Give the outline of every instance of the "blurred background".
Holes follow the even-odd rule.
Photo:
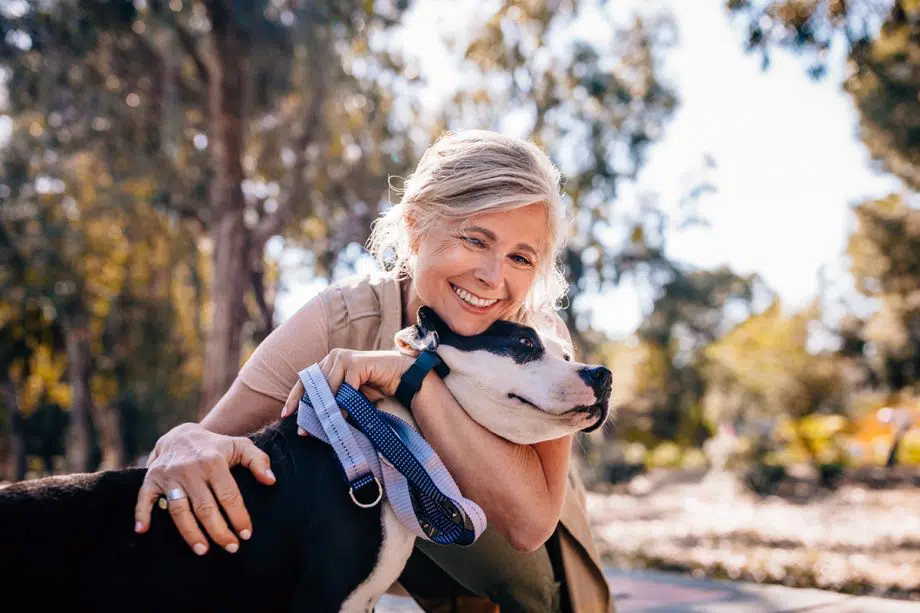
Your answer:
[[[0,480],[141,464],[159,435],[174,425],[200,417],[224,391],[257,343],[332,280],[374,267],[362,250],[373,219],[399,196],[393,190],[443,129],[489,128],[535,140],[560,166],[574,220],[564,262],[572,287],[564,315],[584,359],[612,367],[618,413],[605,430],[581,437],[575,458],[589,487],[592,518],[603,554],[614,567],[653,567],[704,575],[920,599],[920,30],[920,0],[725,0],[665,1],[543,0],[2,0],[0,12]]]

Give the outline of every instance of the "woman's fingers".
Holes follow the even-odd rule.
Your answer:
[[[360,388],[359,390],[370,402],[375,403],[380,400],[386,397],[385,395],[375,388],[365,385]]]
[[[191,509],[191,504],[187,494],[175,500],[168,500],[167,505],[168,511],[180,534],[197,555],[203,555],[208,551],[207,540],[199,526]],[[178,489],[184,492],[181,485],[176,482],[167,486],[167,493]]]
[[[319,365],[327,382],[333,394],[336,394],[344,378],[348,360],[342,351],[333,349],[323,360]]]
[[[249,469],[260,483],[267,485],[275,484],[276,478],[270,467],[270,459],[268,455],[260,449],[249,439],[245,437],[236,437],[232,439],[232,447],[230,465],[239,464]]]
[[[135,532],[140,533],[146,532],[149,527],[151,514],[153,507],[156,503],[160,495],[160,488],[154,483],[146,478],[138,494],[135,510]]]
[[[180,531],[184,536],[193,530],[200,534],[197,523],[201,524],[214,542],[231,553],[235,553],[240,546],[235,534],[229,528],[219,509],[218,504],[207,482],[197,481],[188,483],[186,491],[188,499],[193,516],[180,511],[181,520],[186,526],[180,526],[180,517],[173,513],[173,502],[169,501],[169,509]],[[220,469],[211,469],[210,474],[216,474]],[[198,554],[198,550],[194,543],[193,548]],[[241,499],[237,492],[237,497],[241,505]],[[207,543],[203,540],[198,542]]]
[[[252,533],[252,522],[243,502],[242,496],[228,466],[219,466],[212,472],[210,485],[218,502],[232,525],[235,532],[244,540],[248,540]],[[225,544],[224,546],[235,544],[235,540]]]
[[[303,396],[305,390],[302,382],[298,380],[298,381],[289,394],[281,413],[281,418],[284,418],[295,413],[299,405],[299,401]]]

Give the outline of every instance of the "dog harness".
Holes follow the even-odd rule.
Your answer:
[[[312,435],[331,445],[338,458],[349,486],[349,495],[357,506],[368,508],[377,505],[385,495],[399,520],[412,534],[439,544],[471,545],[486,528],[486,515],[476,503],[464,497],[440,459],[415,428],[400,418],[379,410],[362,394],[346,382],[334,397],[317,363],[298,373],[305,389],[298,408],[297,424]],[[343,417],[340,408],[348,412],[349,422]]]

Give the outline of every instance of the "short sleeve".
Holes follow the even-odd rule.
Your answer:
[[[239,373],[240,380],[254,391],[284,402],[297,381],[299,371],[323,359],[329,352],[328,317],[322,293],[309,301],[290,318],[274,330],[256,349]]]

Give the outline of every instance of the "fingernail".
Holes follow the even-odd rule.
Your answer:
[[[236,543],[229,543],[225,548],[226,551],[232,554],[237,552],[239,549],[239,545]]]
[[[142,532],[144,526],[142,522],[138,521],[137,521],[134,528],[135,532],[139,533]]]
[[[268,478],[275,482],[276,478],[272,470],[270,469],[266,469],[265,474]]]
[[[200,556],[205,554],[207,551],[207,546],[201,543],[198,543],[193,546],[193,550],[196,554]]]
[[[240,537],[244,540],[249,540],[251,536],[251,531],[247,529],[243,529],[239,534]]]
[[[298,430],[298,435],[302,436],[306,435],[306,431],[302,428],[299,427]]]

